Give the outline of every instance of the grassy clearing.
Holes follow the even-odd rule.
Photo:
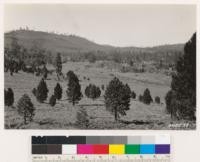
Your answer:
[[[47,100],[45,104],[38,103],[32,93],[32,89],[37,86],[41,78],[42,77],[37,77],[31,74],[20,72],[10,77],[9,73],[5,73],[5,88],[11,87],[14,91],[15,101],[13,108],[5,107],[5,128],[12,129],[83,129],[76,125],[76,113],[79,108],[84,107],[86,108],[89,118],[90,123],[88,129],[174,129],[173,127],[169,127],[170,124],[188,122],[186,121],[170,121],[170,116],[165,111],[164,97],[169,89],[171,80],[170,77],[163,74],[147,73],[123,73],[117,72],[113,73],[112,71],[105,68],[98,68],[95,64],[91,64],[84,62],[69,62],[63,65],[63,73],[66,74],[69,70],[73,70],[79,77],[83,95],[86,86],[90,83],[100,86],[103,84],[106,86],[113,77],[116,76],[122,81],[129,84],[130,88],[136,92],[137,96],[137,100],[131,100],[130,110],[128,111],[126,116],[121,117],[121,122],[114,121],[114,117],[105,109],[103,98],[104,92],[102,91],[101,97],[94,101],[84,96],[81,101],[74,108],[71,103],[68,103],[66,95],[67,83],[66,81],[61,81],[60,83],[63,89],[63,98],[59,101],[56,104],[53,108],[48,104],[49,98]],[[36,109],[35,115],[32,122],[26,125],[24,125],[21,117],[19,116],[15,107],[19,98],[26,92],[30,97]],[[143,93],[146,88],[149,88],[153,99],[157,96],[159,96],[161,100],[161,104],[152,103],[151,105],[146,105],[138,101],[138,96]],[[57,82],[56,74],[53,74],[46,79],[49,91],[49,97],[53,94],[53,90]],[[196,124],[190,123],[189,129],[194,129]],[[84,79],[84,77],[89,79]]]

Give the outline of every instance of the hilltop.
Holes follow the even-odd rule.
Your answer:
[[[163,45],[158,46],[141,48],[132,46],[133,47],[117,47],[109,45],[104,45],[98,44],[87,39],[79,36],[73,35],[68,35],[52,33],[45,32],[41,31],[25,30],[18,30],[14,31],[8,32],[4,34],[5,40],[5,46],[10,46],[11,41],[13,37],[17,38],[19,43],[19,44],[28,49],[29,49],[35,45],[39,46],[40,48],[45,49],[52,52],[53,53],[57,52],[66,53],[76,53],[94,51],[102,51],[106,53],[110,53],[111,51],[130,52],[132,53],[137,52],[155,53],[162,52],[169,52],[173,51],[178,52],[182,52],[183,50],[183,44]]]

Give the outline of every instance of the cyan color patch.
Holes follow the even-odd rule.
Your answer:
[[[140,145],[140,154],[155,154],[155,145],[153,144],[142,144],[144,145]]]

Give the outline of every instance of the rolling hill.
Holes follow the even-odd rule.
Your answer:
[[[102,51],[106,53],[108,53],[112,51],[131,52],[136,52],[140,51],[149,53],[174,51],[181,52],[183,51],[184,44],[163,45],[159,46],[142,48],[138,47],[116,47],[108,45],[101,45],[93,42],[81,37],[73,35],[66,35],[51,33],[44,32],[40,31],[24,30],[15,30],[17,31],[12,31],[4,34],[4,38],[5,46],[10,46],[13,37],[17,38],[20,45],[24,47],[29,49],[33,47],[34,45],[52,52],[53,53],[60,52],[64,54],[65,53],[76,53],[94,51]]]

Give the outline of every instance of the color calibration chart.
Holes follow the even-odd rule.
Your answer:
[[[166,135],[160,135],[158,136],[68,136],[46,136],[40,137],[32,136],[32,162],[111,162],[170,162],[170,136]]]

